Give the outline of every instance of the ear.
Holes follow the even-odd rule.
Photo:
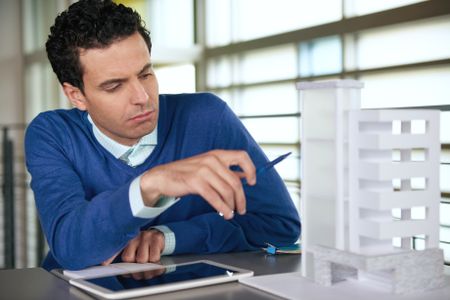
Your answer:
[[[72,85],[66,82],[64,82],[62,86],[65,94],[73,106],[81,110],[85,111],[87,108],[86,98],[83,93],[79,88]]]

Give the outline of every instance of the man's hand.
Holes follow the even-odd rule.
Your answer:
[[[163,233],[157,230],[152,229],[148,231],[141,231],[139,235],[133,239],[129,241],[126,247],[121,251],[122,255],[121,254],[122,261],[127,262],[147,263],[148,262],[158,262],[160,258],[165,245],[165,241]],[[116,257],[121,253],[119,252],[101,264],[103,265],[108,265],[113,262]]]
[[[246,210],[246,202],[241,179],[246,178],[248,184],[253,186],[256,182],[255,166],[245,151],[223,150],[215,150],[200,155],[166,164],[158,166],[149,170],[141,176],[141,191],[144,202],[147,206],[153,206],[158,199],[163,195],[168,196],[178,197],[190,194],[196,194],[201,196],[213,207],[227,219],[232,218],[235,210],[240,214],[244,214]],[[230,166],[239,166],[243,172],[234,172],[230,170]]]

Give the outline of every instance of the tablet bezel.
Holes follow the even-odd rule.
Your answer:
[[[89,293],[108,299],[119,299],[143,296],[169,292],[192,288],[206,286],[221,283],[237,281],[241,278],[249,277],[253,276],[253,271],[248,270],[208,260],[198,260],[184,263],[161,266],[167,268],[199,263],[205,263],[239,273],[229,276],[223,276],[223,275],[204,278],[194,279],[179,282],[163,284],[159,286],[141,287],[134,289],[115,291],[105,288],[87,281],[89,279],[70,279],[69,283]],[[134,273],[135,272],[125,271],[112,276]],[[95,277],[97,278],[108,277],[112,275],[110,275]],[[155,270],[152,268],[148,270]]]

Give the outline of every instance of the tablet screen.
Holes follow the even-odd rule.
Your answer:
[[[201,262],[197,263],[176,266],[171,268],[163,268],[149,271],[130,273],[112,276],[90,279],[86,279],[86,281],[112,291],[120,291],[161,285],[196,279],[202,279],[217,276],[224,276],[231,277],[239,272]]]

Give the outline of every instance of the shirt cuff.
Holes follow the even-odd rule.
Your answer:
[[[177,201],[174,197],[161,197],[157,202],[154,207],[145,206],[142,196],[140,188],[140,182],[141,176],[139,176],[133,180],[130,185],[129,192],[129,200],[132,213],[134,217],[147,218],[154,218],[158,216],[162,213],[173,204]]]
[[[171,229],[164,225],[159,225],[157,226],[153,226],[148,229],[155,229],[163,233],[165,240],[165,245],[161,255],[170,255],[174,252],[176,243],[175,236],[174,232]]]

